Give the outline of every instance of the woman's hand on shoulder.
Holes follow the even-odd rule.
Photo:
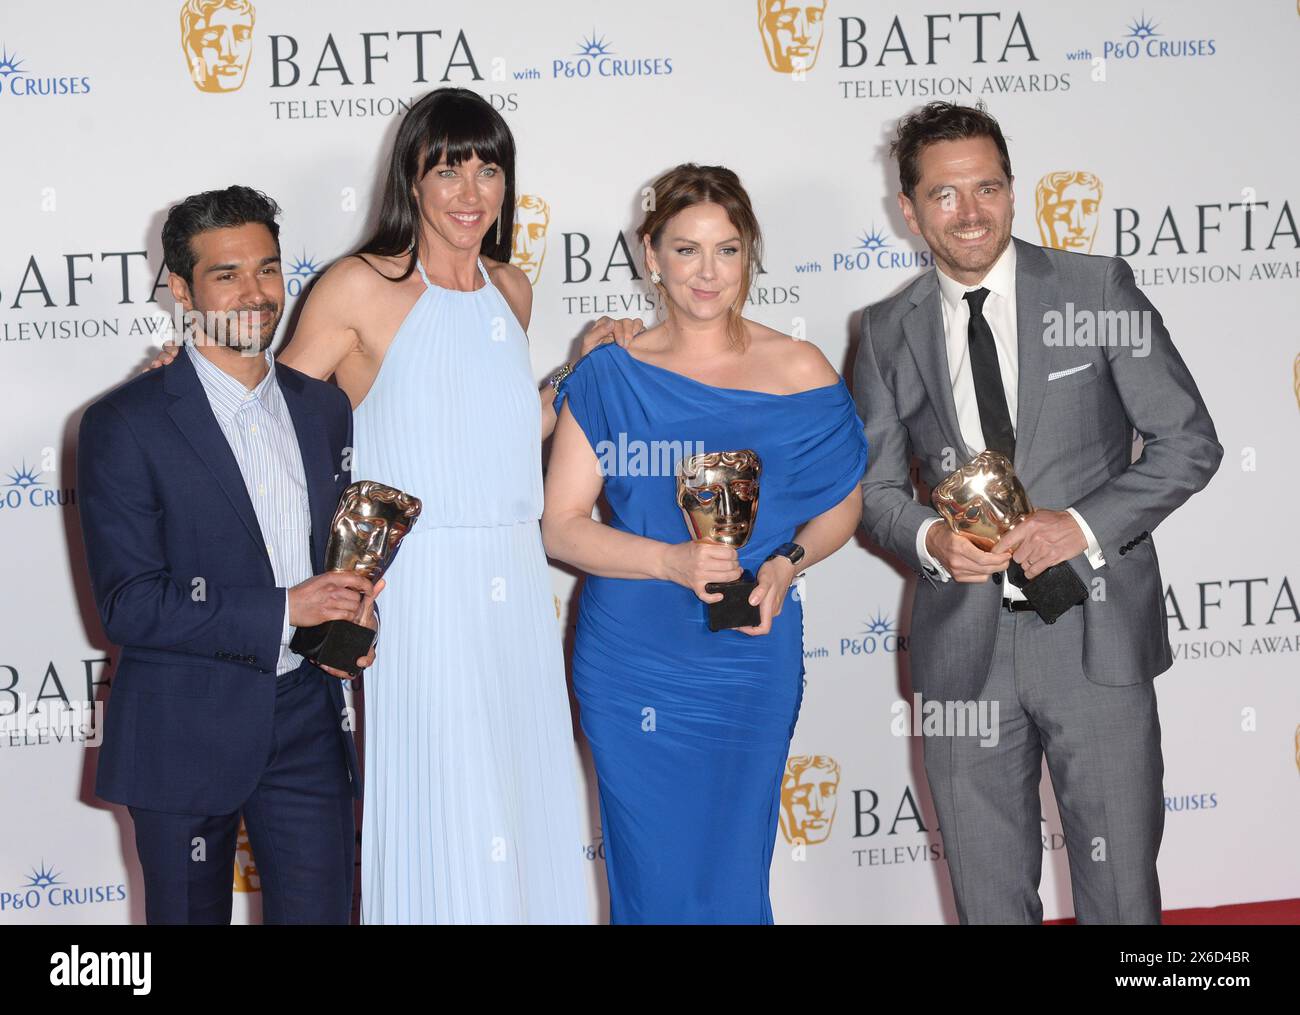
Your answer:
[[[585,356],[599,345],[613,342],[626,349],[638,334],[645,330],[645,323],[639,318],[614,319],[607,316],[602,316],[591,324],[584,333],[582,340],[581,356]]]
[[[156,357],[146,366],[141,369],[142,373],[168,365],[179,355],[179,346],[175,340],[169,338],[163,344]]]

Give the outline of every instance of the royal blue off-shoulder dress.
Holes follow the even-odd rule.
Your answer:
[[[588,576],[580,596],[572,679],[597,771],[612,923],[772,923],[768,878],[778,821],[780,784],[803,693],[802,606],[792,587],[768,635],[752,636],[732,630],[708,631],[705,605],[691,590],[672,582]],[[790,395],[718,388],[637,359],[616,344],[605,344],[583,357],[554,400],[557,413],[566,402],[601,462],[612,527],[674,544],[690,538],[676,499],[676,472],[663,467],[677,441],[683,454],[751,448],[761,459],[758,510],[750,541],[739,551],[740,565],[753,572],[806,521],[834,507],[858,486],[868,463],[864,428],[844,381]]]

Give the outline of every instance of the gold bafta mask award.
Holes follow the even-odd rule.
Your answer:
[[[1033,508],[1010,460],[998,451],[985,450],[937,485],[932,492],[932,504],[952,530],[987,552]],[[1045,623],[1051,624],[1072,607],[1087,600],[1087,588],[1067,561],[1046,569],[1033,580],[1027,580],[1022,567],[1012,559],[1008,567],[1008,577],[1025,592],[1026,599]]]
[[[332,521],[325,557],[326,572],[355,573],[376,583],[391,565],[401,542],[418,518],[423,505],[419,499],[383,484],[368,480],[353,483],[345,489]],[[297,628],[290,645],[293,651],[309,659],[355,675],[360,673],[356,660],[367,655],[374,643],[376,632],[356,622],[361,619],[360,610],[354,621],[337,620],[306,628]]]
[[[756,520],[759,492],[760,458],[751,450],[708,452],[684,458],[679,465],[676,498],[692,539],[741,548],[749,541]],[[704,587],[708,593],[723,593],[724,599],[706,605],[709,631],[757,625],[761,619],[760,608],[747,602],[758,582],[750,571],[744,570],[740,579],[730,582],[711,582]]]

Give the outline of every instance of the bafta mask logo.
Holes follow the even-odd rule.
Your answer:
[[[787,843],[801,842],[809,845],[825,841],[830,833],[836,810],[840,771],[840,765],[828,755],[789,756],[781,788],[780,826]]]
[[[758,0],[758,25],[768,63],[772,70],[786,74],[810,70],[816,62],[822,40],[825,14],[827,4],[824,0]]]
[[[1102,183],[1096,175],[1082,171],[1046,173],[1038,182],[1035,195],[1036,217],[1043,245],[1057,249],[1085,253],[1091,253],[1097,230],[1102,194]]]
[[[514,218],[511,261],[525,273],[530,283],[535,286],[539,278],[546,251],[546,239],[550,217],[549,204],[539,196],[524,193],[517,200]]]
[[[219,93],[236,91],[244,84],[251,55],[255,10],[249,0],[187,0],[180,12],[181,43],[194,85],[202,92]]]
[[[260,878],[255,863],[245,825],[241,819],[237,836],[233,882],[233,891],[243,893],[260,892]]]

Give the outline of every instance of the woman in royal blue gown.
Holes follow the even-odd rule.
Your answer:
[[[599,347],[581,361],[556,396],[559,418],[546,482],[543,538],[549,555],[585,571],[573,661],[574,685],[597,770],[612,923],[770,923],[769,872],[778,821],[780,784],[802,693],[802,612],[791,581],[851,538],[861,515],[859,485],[868,457],[862,422],[844,382],[813,343],[798,341],[741,317],[758,260],[759,232],[748,198],[733,172],[688,164],[655,181],[653,208],[639,230],[651,278],[667,311],[665,321],[628,345]],[[743,449],[756,451],[761,463],[757,508],[749,540],[741,549],[690,539],[677,496],[676,461],[687,454]],[[703,586],[738,579],[745,568],[756,575],[759,624],[710,632],[704,604],[722,599]],[[602,490],[612,512],[606,525],[590,517]]]

